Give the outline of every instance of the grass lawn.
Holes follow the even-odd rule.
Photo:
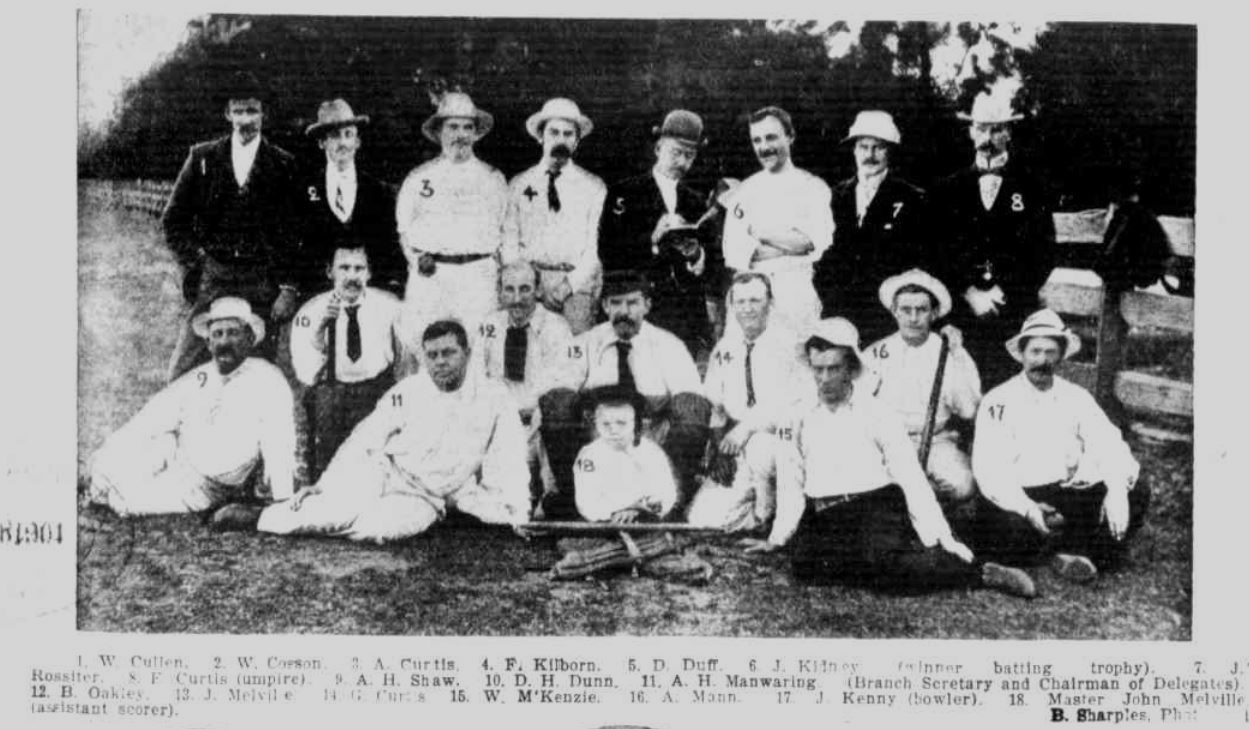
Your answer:
[[[324,540],[210,532],[196,516],[167,516],[122,520],[111,515],[81,519],[77,622],[83,630],[214,633],[308,632],[313,633],[466,635],[685,635],[962,638],[1046,638],[1187,640],[1191,635],[1192,451],[1187,445],[1164,447],[1130,442],[1154,488],[1154,505],[1148,524],[1136,538],[1129,568],[1083,588],[1060,582],[1043,569],[1034,573],[1042,596],[1030,603],[987,591],[956,591],[923,596],[886,596],[848,587],[798,587],[789,577],[784,553],[748,558],[736,551],[731,538],[717,537],[690,543],[716,570],[708,585],[696,587],[621,574],[601,580],[554,583],[544,573],[558,556],[552,540],[520,541],[509,531],[455,518],[408,542],[379,547]],[[159,387],[182,313],[178,268],[163,246],[156,221],[142,214],[102,209],[82,197],[79,216],[79,465]]]

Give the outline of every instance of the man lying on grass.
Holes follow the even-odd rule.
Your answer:
[[[422,335],[425,367],[392,387],[345,441],[315,486],[285,503],[271,506],[258,515],[258,530],[278,534],[317,534],[379,543],[416,536],[444,517],[449,506],[487,523],[519,525],[528,519],[529,494],[525,436],[515,405],[502,384],[470,371],[467,333],[457,321],[445,320],[432,323]],[[239,509],[229,527],[249,528],[257,516]]]
[[[970,550],[954,537],[920,465],[900,419],[889,408],[866,393],[855,392],[855,381],[862,370],[857,329],[845,319],[833,318],[816,323],[804,345],[818,391],[819,403],[802,410],[792,424],[777,430],[781,445],[777,463],[777,511],[768,540],[746,540],[748,552],[773,551],[793,540],[791,561],[795,578],[806,583],[840,582],[899,591],[970,587],[986,587],[1022,597],[1034,597],[1036,588],[1026,572],[976,559]]]

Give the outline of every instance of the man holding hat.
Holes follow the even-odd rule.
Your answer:
[[[264,479],[272,499],[280,501],[292,496],[295,465],[295,432],[292,394],[285,378],[272,363],[248,356],[265,335],[265,322],[254,313],[246,300],[235,297],[221,297],[190,321],[193,333],[205,340],[213,361],[192,369],[154,396],[129,422],[110,436],[95,455],[91,468],[90,498],[93,502],[109,506],[121,516],[206,511],[232,500],[250,497],[244,490],[255,481],[253,472],[263,461]]]
[[[416,366],[422,332],[432,321],[443,318],[455,318],[473,333],[482,319],[496,308],[497,263],[507,200],[506,180],[498,170],[474,157],[473,145],[493,129],[493,116],[476,107],[469,95],[450,91],[443,96],[435,113],[422,124],[424,137],[441,146],[440,156],[415,168],[405,180],[399,192],[396,215],[402,249],[409,266],[401,329],[405,355],[399,374],[411,372]]]
[[[1006,342],[1006,350],[1023,371],[985,395],[977,417],[972,467],[986,502],[979,508],[977,536],[982,548],[1011,563],[1034,564],[1047,556],[1060,575],[1078,582],[1092,580],[1100,569],[1116,567],[1127,552],[1127,539],[1142,524],[1150,496],[1146,483],[1138,480],[1139,466],[1122,437],[1088,391],[1054,374],[1059,362],[1079,352],[1081,341],[1052,310],[1042,309],[1027,318],[1018,333]]]
[[[548,518],[573,514],[572,465],[578,451],[588,440],[579,393],[596,387],[615,385],[638,392],[646,398],[650,417],[648,434],[663,446],[673,462],[681,492],[678,508],[682,507],[693,492],[695,473],[705,451],[711,407],[704,396],[697,368],[685,345],[671,333],[646,321],[650,308],[649,287],[643,275],[625,270],[605,276],[602,306],[608,320],[576,338],[568,351],[572,388],[555,388],[539,397],[542,437],[558,491],[548,495],[543,509]]]
[[[371,287],[371,262],[368,249],[352,240],[343,240],[327,262],[323,275],[330,280],[333,288],[310,299],[295,316],[290,340],[291,360],[296,377],[305,386],[304,401],[310,432],[309,481],[315,481],[357,423],[369,413],[382,395],[394,382],[393,369],[400,350],[395,329],[401,305],[398,299],[387,291]]]
[[[207,349],[191,328],[191,319],[206,310],[212,301],[223,296],[238,296],[248,301],[253,311],[274,322],[284,322],[294,314],[298,296],[298,226],[293,217],[295,168],[293,156],[262,138],[263,107],[261,86],[253,74],[238,73],[224,95],[225,118],[232,127],[231,135],[193,146],[177,177],[162,218],[167,243],[184,269],[183,296],[193,306],[171,357],[167,380],[171,383],[189,369],[209,359]],[[272,360],[276,351],[273,338],[261,348],[261,355]]]
[[[599,224],[607,189],[600,178],[577,165],[572,158],[581,141],[593,131],[593,124],[571,99],[552,98],[526,120],[526,131],[542,147],[543,156],[538,164],[514,177],[509,184],[503,251],[503,262],[521,259],[532,261],[542,274],[543,303],[551,310],[562,313],[575,335],[592,327],[602,278],[602,270],[598,256]]]
[[[728,211],[723,231],[722,247],[725,265],[735,271],[758,270],[770,276],[776,299],[775,314],[786,327],[794,331],[805,331],[819,318],[821,305],[813,284],[813,265],[833,242],[833,222],[830,205],[831,192],[823,180],[793,165],[791,154],[795,133],[790,115],[779,107],[769,106],[758,110],[749,117],[750,140],[762,169],[742,182],[726,203]]]
[[[891,332],[893,321],[877,304],[877,295],[881,282],[888,277],[925,264],[921,241],[932,232],[926,229],[925,192],[892,172],[891,162],[901,141],[901,135],[890,114],[874,110],[859,112],[843,143],[851,142],[857,175],[838,184],[832,189],[832,210],[835,227],[833,243],[816,266],[815,278],[826,316],[842,316],[854,321],[864,341],[871,342]]]
[[[687,110],[674,110],[665,117],[662,125],[654,130],[657,137],[654,147],[655,163],[650,172],[610,185],[603,212],[598,254],[605,271],[630,270],[644,272],[652,284],[654,305],[650,315],[651,322],[677,335],[695,356],[711,344],[711,324],[707,311],[708,248],[716,226],[709,224],[715,208],[709,210],[705,195],[691,188],[683,180],[696,159],[700,148],[706,144],[701,117]]]
[[[942,270],[936,271],[949,285],[957,300],[953,321],[964,333],[967,347],[979,367],[986,390],[996,386],[1014,374],[1014,365],[999,345],[1016,330],[1028,314],[1039,307],[1039,292],[1051,273],[1055,258],[1055,235],[1049,200],[1039,180],[1010,155],[1011,125],[1024,117],[1013,112],[1007,95],[982,93],[976,98],[971,113],[958,116],[969,123],[969,136],[975,148],[975,163],[940,182],[933,192],[933,207],[942,216],[935,229],[944,233]]]
[[[793,540],[791,560],[796,580],[816,583],[841,582],[907,592],[947,588],[985,587],[1024,597],[1035,596],[1035,586],[1025,572],[976,559],[970,550],[953,536],[898,418],[880,401],[855,394],[855,382],[862,370],[855,327],[842,317],[822,320],[811,328],[804,347],[815,381],[819,403],[799,410],[792,422],[779,430],[780,445],[777,467],[777,511],[768,540],[748,540],[748,552],[777,550]]]
[[[886,278],[879,288],[878,305],[891,313],[897,325],[896,332],[872,344],[864,353],[866,366],[874,371],[879,381],[875,396],[901,419],[914,446],[920,450],[942,347],[942,337],[932,331],[934,322],[949,314],[952,304],[949,292],[939,280],[919,268]],[[975,494],[970,459],[959,446],[959,435],[952,418],[970,421],[975,418],[981,397],[979,375],[975,363],[964,348],[952,341],[949,345],[930,433],[930,448],[925,469],[940,502],[947,506],[967,501]]]
[[[400,251],[394,224],[395,199],[391,189],[379,180],[357,169],[356,157],[361,145],[360,129],[370,123],[369,115],[356,115],[344,99],[335,99],[321,104],[317,113],[317,121],[306,128],[306,135],[316,140],[325,157],[325,165],[317,167],[299,188],[300,206],[299,211],[303,224],[303,231],[300,261],[303,267],[300,285],[302,293],[309,294],[326,289],[324,267],[339,247],[366,248],[372,281],[399,297],[403,294],[406,266]]]

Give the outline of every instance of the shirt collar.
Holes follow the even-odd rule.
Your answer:
[[[875,174],[868,174],[858,173],[856,178],[858,185],[868,188],[878,188],[888,173],[888,168],[883,168]]]
[[[977,170],[984,172],[999,172],[1009,162],[1009,152],[1003,152],[995,157],[986,157],[977,153],[975,160],[975,166]]]
[[[231,134],[231,141],[232,149],[236,151],[242,151],[253,152],[258,148],[261,137],[259,133],[248,143],[244,143],[239,134],[236,132]]]

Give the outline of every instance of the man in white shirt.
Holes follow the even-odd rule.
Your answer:
[[[560,316],[538,305],[541,292],[539,273],[529,261],[517,261],[501,266],[499,281],[499,310],[489,315],[479,327],[474,354],[486,377],[503,383],[515,401],[528,436],[530,470],[536,470],[541,459],[538,408],[538,395],[558,387],[570,387],[574,374],[569,354],[574,338],[566,321]]]
[[[1147,485],[1139,479],[1139,466],[1117,429],[1086,390],[1054,374],[1057,364],[1080,350],[1080,340],[1052,310],[1043,309],[1027,317],[1019,333],[1005,343],[1010,356],[1022,365],[1022,372],[986,394],[977,415],[972,467],[984,498],[978,513],[977,541],[1005,561],[1032,565],[1048,555],[1059,574],[1075,582],[1094,579],[1099,569],[1116,568],[1127,552],[1128,539],[1143,521],[1150,497]]]
[[[689,510],[689,522],[738,530],[750,530],[764,525],[771,519],[775,504],[775,434],[778,424],[810,396],[809,377],[796,334],[771,323],[773,296],[769,277],[759,272],[736,273],[730,287],[728,301],[738,326],[729,327],[709,357],[704,386],[705,394],[712,406],[712,453],[708,481],[701,487]]]
[[[92,460],[89,496],[93,503],[106,505],[122,516],[206,511],[233,500],[252,498],[247,488],[256,482],[254,470],[263,461],[263,481],[273,500],[282,501],[292,496],[295,465],[295,434],[293,401],[289,385],[274,364],[248,355],[265,334],[265,324],[242,298],[222,297],[192,321],[192,330],[207,341],[212,361],[192,369],[154,396],[130,421],[106,440]]]
[[[599,224],[607,189],[600,178],[577,165],[572,158],[582,140],[592,132],[593,125],[572,100],[554,97],[526,121],[526,131],[542,147],[543,156],[538,164],[514,177],[509,184],[502,259],[505,263],[520,259],[531,261],[542,273],[543,302],[546,307],[562,314],[576,335],[588,330],[593,324],[602,278],[602,270],[598,256]]]
[[[1035,596],[1035,586],[1025,572],[976,559],[970,550],[953,536],[898,418],[872,397],[854,397],[855,380],[862,371],[857,332],[848,320],[837,318],[822,320],[812,330],[805,347],[820,402],[801,409],[791,423],[779,429],[777,510],[768,540],[748,540],[748,552],[775,551],[794,539],[792,558],[794,577],[803,582],[844,582],[900,591],[985,587],[1024,597]]]
[[[542,439],[558,490],[545,496],[544,515],[554,518],[573,514],[572,464],[577,453],[589,435],[580,405],[581,391],[613,384],[638,392],[648,400],[649,434],[666,449],[675,467],[681,492],[677,510],[682,509],[695,488],[694,477],[705,451],[711,407],[703,395],[697,367],[680,338],[645,321],[650,306],[648,285],[643,275],[623,270],[605,276],[602,305],[608,320],[576,338],[569,352],[572,387],[554,388],[539,398]]]
[[[318,295],[304,304],[294,318],[290,344],[292,363],[296,377],[305,386],[304,401],[310,432],[309,480],[315,483],[341,444],[360,420],[370,413],[380,396],[395,383],[392,371],[399,349],[395,328],[400,309],[400,301],[388,292],[370,286],[371,262],[364,247],[338,247],[326,268],[333,290]]]
[[[892,313],[897,325],[895,333],[872,344],[865,352],[865,366],[873,371],[879,380],[874,394],[900,417],[915,448],[920,450],[942,345],[942,336],[932,332],[934,322],[949,314],[952,304],[950,293],[940,280],[917,268],[886,279],[879,288],[879,303]],[[975,494],[970,458],[959,446],[959,433],[954,419],[970,422],[975,418],[981,395],[978,371],[956,330],[947,330],[950,342],[935,411],[926,463],[922,463],[940,501],[946,507],[965,502]]]
[[[722,247],[725,266],[735,271],[758,270],[770,276],[776,297],[775,314],[779,322],[793,331],[806,331],[820,316],[821,304],[812,281],[814,264],[832,243],[834,226],[831,208],[831,192],[827,184],[812,174],[795,166],[791,158],[791,148],[795,138],[792,121],[788,113],[777,107],[765,107],[750,115],[750,139],[762,169],[748,178],[732,193],[726,203],[728,211],[723,232]]]
[[[415,168],[406,178],[397,197],[396,218],[401,247],[410,267],[400,328],[405,354],[398,372],[401,376],[417,369],[421,333],[435,319],[450,318],[459,320],[469,332],[475,332],[479,323],[496,308],[497,259],[500,249],[507,198],[506,180],[498,170],[474,157],[473,145],[492,130],[493,116],[475,106],[469,95],[452,91],[444,95],[436,112],[421,125],[424,136],[441,147],[440,156]]]
[[[457,322],[444,320],[429,325],[422,338],[426,361],[422,371],[399,382],[384,395],[373,412],[361,422],[341,447],[318,483],[284,504],[274,505],[259,514],[258,530],[278,534],[315,534],[381,543],[418,535],[443,518],[451,506],[486,523],[518,526],[528,520],[529,498],[524,436],[514,403],[500,383],[485,378],[468,367],[470,352],[466,331]]]

